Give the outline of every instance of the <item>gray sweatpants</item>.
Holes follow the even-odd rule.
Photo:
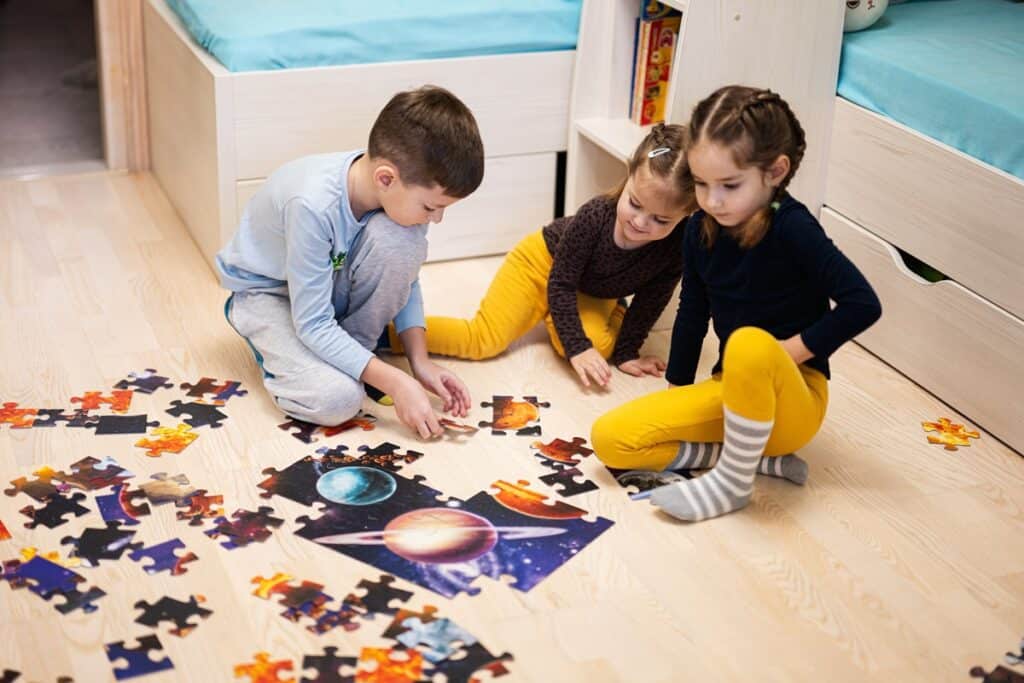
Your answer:
[[[264,384],[278,406],[289,416],[323,425],[335,425],[353,417],[360,408],[364,394],[362,383],[321,359],[298,338],[292,321],[290,301],[286,293],[246,292],[233,293],[226,307],[227,320],[249,343],[264,372]],[[345,263],[334,279],[333,302],[339,325],[361,345],[373,351],[385,327],[404,306],[427,253],[426,228],[409,228],[398,225],[381,212],[371,218],[350,249]]]

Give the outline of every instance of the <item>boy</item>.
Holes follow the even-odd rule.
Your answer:
[[[335,425],[356,415],[364,395],[364,383],[391,396],[399,419],[424,438],[443,433],[424,388],[443,398],[444,410],[465,417],[471,404],[467,387],[458,377],[427,359],[423,307],[417,274],[426,255],[427,222],[440,222],[447,207],[475,191],[483,177],[483,149],[475,119],[467,107],[446,89],[427,86],[395,95],[381,111],[370,132],[368,150],[303,157],[276,170],[246,206],[238,231],[215,258],[222,285],[233,292],[224,309],[230,323],[249,343],[263,372],[265,385],[278,406],[291,417],[323,425]],[[392,320],[411,366],[413,377],[378,359],[372,351]]]

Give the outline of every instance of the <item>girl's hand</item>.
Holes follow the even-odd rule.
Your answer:
[[[603,387],[608,385],[611,378],[611,371],[609,365],[596,349],[592,347],[570,358],[570,363],[579,376],[585,387],[590,387],[591,378],[597,384]]]
[[[420,363],[413,367],[414,375],[424,388],[440,397],[443,402],[443,411],[459,417],[466,417],[471,407],[471,400],[469,391],[464,382],[452,372],[430,361]]]
[[[618,367],[621,371],[627,374],[638,377],[649,375],[657,377],[661,377],[667,366],[665,362],[659,358],[654,356],[642,356],[642,357],[619,364]]]

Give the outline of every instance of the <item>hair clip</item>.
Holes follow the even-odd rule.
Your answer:
[[[671,152],[671,148],[667,147],[659,147],[652,150],[647,154],[648,158],[654,158],[663,154]]]

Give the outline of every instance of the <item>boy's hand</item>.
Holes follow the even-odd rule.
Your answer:
[[[471,407],[471,399],[467,386],[455,374],[431,361],[420,362],[412,368],[414,375],[424,388],[442,398],[444,412],[460,417],[466,417]]]
[[[596,349],[592,347],[570,358],[570,363],[579,376],[585,387],[589,387],[591,379],[597,384],[603,387],[607,385],[611,378],[611,371],[609,365]]]
[[[423,388],[412,378],[403,374],[404,380],[396,383],[395,388],[391,392],[396,412],[401,422],[415,431],[424,439],[443,435],[444,431]]]
[[[654,356],[642,356],[642,357],[619,364],[618,367],[621,371],[627,374],[638,377],[645,375],[651,375],[657,377],[661,377],[667,366],[665,362],[659,358]]]

